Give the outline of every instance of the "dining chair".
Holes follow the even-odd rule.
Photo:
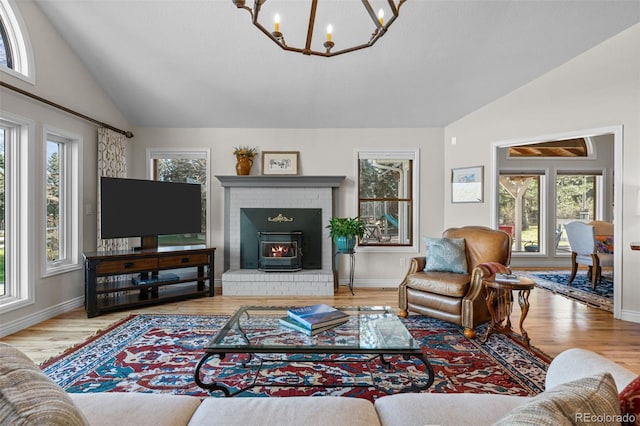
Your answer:
[[[572,253],[571,257],[572,269],[569,279],[569,283],[572,283],[576,275],[579,264],[588,265],[588,277],[592,283],[592,288],[595,289],[602,276],[601,269],[604,266],[613,266],[613,255],[608,253],[598,253],[596,249],[595,226],[577,221],[566,223],[565,229]]]

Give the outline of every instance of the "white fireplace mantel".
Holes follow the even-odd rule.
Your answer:
[[[347,176],[309,176],[287,175],[247,176],[235,176],[237,175],[221,176],[219,175],[215,177],[221,182],[221,187],[252,187],[256,188],[263,187],[325,187],[338,188]]]

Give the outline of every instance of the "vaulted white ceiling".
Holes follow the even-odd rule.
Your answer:
[[[640,22],[640,2],[636,0],[577,1],[406,0],[394,25],[373,47],[331,58],[309,56],[283,51],[252,25],[249,13],[236,8],[231,0],[124,1],[112,0],[36,0],[39,6],[134,127],[348,128],[443,127],[555,68],[636,23]],[[335,48],[361,34],[346,20],[363,13],[361,0],[319,0],[323,20],[333,19]],[[267,29],[274,10],[282,16],[281,30],[290,46],[304,35],[294,26],[301,8],[306,10],[311,0],[267,0],[264,6]],[[301,17],[302,25],[306,30],[306,17]],[[319,20],[320,32],[327,25]]]

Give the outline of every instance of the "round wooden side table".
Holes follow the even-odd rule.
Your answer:
[[[488,339],[491,334],[496,333],[518,336],[528,349],[530,346],[530,340],[526,331],[523,326],[525,320],[530,306],[528,300],[530,292],[535,286],[535,281],[526,277],[519,277],[519,282],[507,282],[488,280],[483,280],[487,295],[486,298],[487,307],[491,315],[491,321],[486,333],[481,342],[484,344]],[[512,310],[513,296],[512,291],[517,291],[518,295],[518,300],[521,310],[521,314],[519,324],[520,336],[514,331],[511,324],[510,317]]]

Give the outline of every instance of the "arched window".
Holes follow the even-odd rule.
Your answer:
[[[26,29],[16,4],[14,0],[0,0],[0,70],[27,81],[34,83],[34,77],[33,56],[31,47]]]
[[[12,54],[8,40],[7,35],[4,24],[1,20],[0,23],[0,65],[4,66],[8,68],[13,69],[13,59]]]

